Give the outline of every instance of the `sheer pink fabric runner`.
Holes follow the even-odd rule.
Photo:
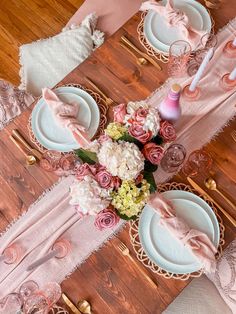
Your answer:
[[[20,263],[11,267],[1,263],[0,282],[0,298],[17,288],[25,279],[34,279],[41,285],[49,281],[55,281],[60,282],[85,260],[93,251],[97,249],[121,227],[122,221],[116,228],[99,231],[94,227],[94,217],[88,216],[80,220],[74,209],[69,204],[69,198],[68,189],[74,178],[69,177],[63,179],[37,202],[30,207],[27,213],[16,222],[9,229],[0,239],[1,253],[10,243],[17,242],[23,246],[24,255]],[[182,100],[183,115],[176,125],[178,133],[177,142],[183,144],[186,148],[188,153],[199,148],[211,140],[227,123],[235,114],[236,95],[235,91],[224,92],[219,86],[219,81],[222,75],[232,70],[235,65],[233,60],[227,59],[222,56],[222,50],[225,44],[229,39],[233,39],[236,31],[236,19],[217,35],[219,45],[215,55],[199,85],[202,89],[202,96],[198,101],[189,103]],[[27,266],[47,252],[58,237],[66,237],[72,242],[73,250],[65,259],[60,260],[52,259],[32,272],[26,272]],[[153,93],[147,100],[152,104],[157,106],[166,94],[172,81],[170,80],[160,89]],[[158,169],[156,176],[157,182],[163,182],[168,179],[168,175]],[[191,79],[181,79],[180,83],[183,87]]]

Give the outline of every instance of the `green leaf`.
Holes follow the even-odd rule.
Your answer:
[[[137,219],[137,215],[136,217],[135,215],[130,217],[126,216],[128,215],[122,214],[117,210],[116,211],[117,214],[121,219],[126,220],[133,220]]]
[[[96,153],[92,152],[82,149],[79,149],[75,151],[75,153],[84,163],[93,164],[97,163],[98,161],[98,159]]]
[[[160,136],[158,135],[154,137],[151,141],[157,144],[157,145],[161,145],[163,142],[163,138]]]
[[[150,185],[150,193],[154,193],[157,189],[157,188],[154,177],[152,172],[150,172],[144,171],[144,180],[145,178]]]
[[[120,140],[136,144],[140,150],[142,150],[144,145],[139,141],[135,138],[130,135],[129,133],[126,133],[117,140]]]
[[[150,161],[146,160],[145,159],[144,170],[144,171],[149,172],[155,172],[158,168],[158,166],[151,163]]]

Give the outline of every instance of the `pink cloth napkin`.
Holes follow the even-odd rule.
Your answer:
[[[66,103],[62,102],[54,92],[48,88],[43,88],[42,91],[42,96],[46,103],[48,104],[52,111],[56,120],[62,127],[67,128],[72,132],[76,140],[82,148],[88,145],[90,141],[89,140],[85,132],[85,128],[79,124],[77,118],[79,110],[79,107],[77,103]]]
[[[159,222],[164,226],[177,238],[187,247],[189,248],[202,265],[203,269],[207,272],[214,272],[216,267],[215,255],[217,250],[207,235],[202,232],[190,228],[181,218],[176,216],[175,210],[170,202],[166,200],[159,194],[156,193],[150,196],[149,205],[155,209],[161,217]]]
[[[178,27],[183,36],[183,39],[187,41],[191,44],[192,48],[195,48],[198,43],[200,39],[204,34],[204,32],[202,31],[197,30],[191,26],[188,16],[183,12],[178,9],[174,8],[173,0],[167,0],[167,2],[166,6],[161,5],[163,4],[158,3],[154,0],[150,0],[143,3],[140,8],[141,11],[152,10],[153,10],[164,17],[165,17],[168,26],[171,27]]]

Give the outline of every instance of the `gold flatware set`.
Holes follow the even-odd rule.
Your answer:
[[[37,149],[33,148],[23,136],[17,129],[14,129],[11,134],[10,137],[11,140],[24,155],[25,156],[27,165],[34,165],[37,161],[42,159],[42,155]]]
[[[66,305],[70,308],[73,313],[78,314],[92,314],[92,311],[90,303],[86,300],[82,300],[78,301],[77,306],[73,303],[65,293],[62,293],[62,298]]]

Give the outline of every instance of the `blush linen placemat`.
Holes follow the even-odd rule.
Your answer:
[[[100,247],[121,228],[125,222],[121,222],[113,228],[102,231],[97,230],[94,225],[94,217],[90,216],[80,219],[75,210],[69,203],[69,187],[73,181],[73,177],[68,177],[61,180],[47,192],[34,204],[29,209],[17,222],[13,223],[0,239],[1,253],[11,242],[17,242],[22,245],[24,252],[23,258],[18,264],[10,266],[1,264],[0,281],[0,298],[18,288],[23,281],[31,279],[36,281],[41,285],[49,281],[55,281],[59,283],[69,275],[94,251]],[[219,86],[219,81],[222,75],[232,70],[235,65],[233,60],[224,58],[222,54],[222,49],[227,41],[234,38],[236,31],[236,18],[218,33],[218,47],[213,59],[206,70],[207,73],[200,83],[202,90],[202,97],[196,102],[189,102],[182,100],[183,115],[176,125],[178,135],[177,142],[184,145],[188,153],[203,146],[213,138],[235,115],[236,93],[232,91],[225,92]],[[27,266],[33,261],[46,253],[58,237],[65,237],[71,241],[73,249],[67,257],[61,260],[53,259],[31,272],[26,271]],[[165,85],[153,93],[147,100],[152,104],[156,106],[166,95],[173,80],[168,80]],[[158,183],[166,181],[169,176],[159,169],[156,174],[156,179]],[[183,87],[192,79],[183,79],[178,81]]]

